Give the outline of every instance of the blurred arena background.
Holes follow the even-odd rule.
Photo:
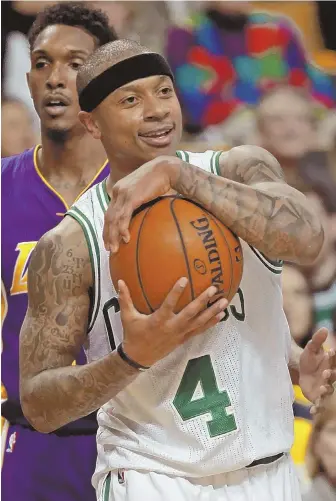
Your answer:
[[[327,239],[323,250],[315,266],[302,269],[291,265],[285,266],[283,274],[284,306],[293,337],[303,347],[317,327],[326,326],[330,333],[327,345],[336,348],[336,102],[336,3],[307,1],[243,2],[129,1],[121,2],[88,2],[105,11],[120,37],[134,39],[167,56],[175,74],[177,89],[183,107],[185,132],[181,148],[189,150],[226,149],[239,144],[260,144],[273,153],[281,163],[288,182],[306,194],[319,212],[325,224]],[[37,13],[46,6],[56,2],[2,1],[1,64],[2,93],[1,112],[1,156],[17,154],[39,142],[38,120],[27,88],[25,73],[30,67],[27,33]],[[318,472],[323,472],[323,453],[336,455],[336,407],[331,406],[314,426],[309,413],[309,404],[295,386],[295,441],[292,452],[305,492]],[[327,426],[329,430],[328,448],[314,447]],[[7,398],[3,387],[2,398]]]

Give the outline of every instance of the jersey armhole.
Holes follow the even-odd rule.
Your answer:
[[[249,246],[253,252],[256,256],[267,269],[273,273],[278,275],[282,273],[283,264],[283,260],[272,260],[267,257],[262,253],[255,248],[250,245]]]
[[[98,314],[101,300],[100,283],[101,278],[100,265],[100,251],[97,237],[92,224],[84,213],[74,206],[66,212],[65,216],[69,216],[76,220],[81,227],[83,231],[88,248],[92,270],[93,282],[93,286],[89,292],[90,300],[90,309],[88,323],[88,333],[92,330]]]

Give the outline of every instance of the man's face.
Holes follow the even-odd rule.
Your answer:
[[[33,147],[37,139],[34,129],[33,121],[28,110],[25,105],[14,101],[7,101],[9,102],[4,102],[1,108],[1,156],[10,156],[18,154],[27,149]]]
[[[36,40],[31,55],[31,69],[27,76],[29,86],[35,108],[41,120],[42,129],[52,132],[67,132],[76,126],[82,127],[78,119],[79,107],[76,86],[77,71],[95,49],[95,39],[83,30],[76,27],[61,25],[53,25],[42,31]]]
[[[259,111],[260,119],[260,132],[262,139],[262,145],[280,159],[297,159],[301,158],[309,151],[314,148],[316,140],[314,126],[310,104],[300,97],[287,92],[281,93],[279,92],[270,97],[262,103]]]
[[[180,106],[171,79],[166,76],[153,76],[137,80],[118,89],[109,95],[97,108],[91,115],[100,130],[100,137],[106,150],[116,157],[123,159],[128,163],[141,164],[162,155],[174,155],[180,141],[182,132],[182,119]]]

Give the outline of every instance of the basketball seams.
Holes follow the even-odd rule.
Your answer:
[[[174,198],[170,203],[170,210],[174,220],[180,239],[184,256],[189,280],[190,288],[192,299],[193,300],[195,299],[195,295],[194,290],[192,278],[188,257],[185,245],[182,232],[180,228],[176,214],[175,214],[173,205],[176,200],[179,200],[179,198]]]
[[[144,224],[144,222],[147,216],[150,212],[154,205],[150,205],[152,206],[148,207],[144,215],[139,228],[137,237],[136,250],[136,266],[138,279],[141,291],[149,309],[152,314],[155,310],[152,307],[149,301],[144,289],[143,284],[141,277],[140,264],[139,256],[140,240],[142,228]]]

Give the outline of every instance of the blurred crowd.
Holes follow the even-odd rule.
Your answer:
[[[181,148],[193,151],[209,149],[227,149],[238,144],[259,144],[273,153],[280,162],[288,182],[306,195],[323,220],[326,235],[324,248],[314,266],[303,268],[285,264],[283,272],[284,307],[293,337],[300,346],[305,346],[317,328],[324,326],[329,329],[328,347],[336,349],[336,59],[336,38],[332,20],[336,18],[336,2],[242,2],[238,1],[168,2],[106,2],[91,2],[105,11],[120,37],[134,39],[167,57],[175,75],[177,91],[183,107],[185,131]],[[53,2],[2,2],[2,57],[1,156],[11,156],[39,142],[38,122],[25,81],[25,73],[29,68],[29,54],[26,36],[37,12]],[[327,493],[323,480],[323,471],[336,483],[336,399],[314,424],[311,419],[309,407],[299,389],[295,387],[295,441],[292,454],[300,472],[307,501],[336,499],[336,492],[332,486]]]

